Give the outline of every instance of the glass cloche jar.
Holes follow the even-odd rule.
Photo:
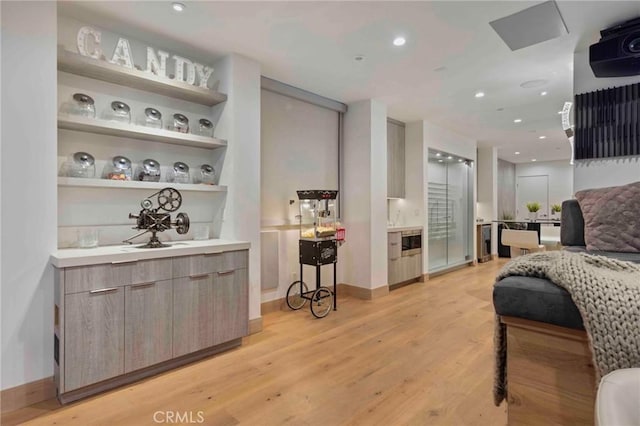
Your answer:
[[[115,180],[128,181],[132,180],[133,173],[132,170],[132,164],[130,160],[126,157],[122,156],[114,156],[111,163],[107,163],[105,166],[104,176],[106,179]]]
[[[72,154],[70,158],[66,163],[67,176],[81,178],[95,178],[95,159],[91,154],[84,152],[77,152]]]
[[[163,125],[162,119],[162,115],[160,111],[151,107],[144,109],[145,115],[144,125],[147,127],[156,128],[162,129]]]
[[[82,93],[75,93],[72,97],[72,101],[69,105],[69,114],[90,118],[95,118],[96,115],[94,99],[92,97]]]
[[[161,175],[161,171],[160,164],[156,161],[152,159],[146,159],[136,168],[135,175],[135,180],[142,181],[159,182]]]
[[[215,170],[212,166],[207,164],[203,164],[194,174],[194,183],[201,184],[215,185],[216,179],[216,175]]]
[[[110,104],[110,108],[106,114],[106,118],[111,121],[122,122],[120,123],[131,124],[131,116],[130,107],[125,103],[121,101],[114,101]]]
[[[183,162],[175,162],[172,169],[169,172],[167,176],[167,181],[174,183],[190,183],[190,179],[189,166]]]

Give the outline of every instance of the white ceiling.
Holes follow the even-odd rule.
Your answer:
[[[135,35],[133,28],[168,38],[215,56],[235,51],[261,62],[263,75],[345,103],[372,98],[378,99],[388,105],[389,116],[402,121],[425,119],[477,140],[481,146],[498,146],[500,158],[515,162],[569,159],[570,151],[557,113],[573,93],[573,53],[598,40],[599,29],[640,15],[640,1],[558,1],[558,6],[568,28],[569,35],[512,52],[489,25],[490,21],[515,13],[540,2],[536,1],[348,2],[194,2],[182,0],[188,6],[182,14],[173,11],[169,2],[59,2],[62,13],[104,22],[106,28]],[[520,83],[542,78],[549,83],[534,89],[522,89]],[[407,42],[403,47],[392,46],[392,39],[398,35],[406,36]],[[479,100],[473,97],[478,90],[487,95]],[[365,61],[354,61],[355,55],[365,55]],[[517,118],[524,120],[519,125],[512,121]],[[542,90],[548,91],[548,96],[539,96]]]

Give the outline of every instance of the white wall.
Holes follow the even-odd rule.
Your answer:
[[[56,37],[56,2],[1,2],[2,14],[1,67],[2,101],[2,179],[2,274],[1,278],[2,356],[1,388],[6,389],[53,375],[53,271],[49,263],[49,254],[56,249],[57,232],[56,189],[57,114],[56,101]]]
[[[574,190],[574,170],[567,160],[561,161],[521,163],[516,164],[516,183],[519,177],[524,176],[537,176],[544,175],[548,176],[549,188],[549,195],[548,206],[555,204],[561,204],[565,200],[573,198]],[[545,213],[549,215],[550,211]]]
[[[503,214],[507,213],[513,216],[515,215],[516,202],[515,199],[515,187],[516,183],[515,172],[515,164],[504,160],[498,159],[498,218],[502,218]]]
[[[387,285],[387,210],[386,206],[387,184],[386,106],[375,100],[368,100],[349,104],[345,115],[344,134],[344,197],[343,216],[347,232],[347,242],[340,250],[343,261],[344,280],[347,284],[372,289]]]
[[[592,188],[615,186],[633,182],[640,180],[640,157],[628,157],[617,159],[607,159],[591,161],[577,161],[574,170],[574,181],[575,191]],[[640,75],[631,77],[611,78],[595,78],[589,64],[589,54],[587,50],[574,53],[574,93],[579,94],[612,87],[617,87],[640,82]]]
[[[477,217],[482,218],[486,223],[498,219],[498,168],[497,147],[484,147],[477,150],[477,165],[476,169],[477,179]],[[498,236],[496,223],[492,223],[492,241],[491,254],[497,254],[498,247],[497,240]]]
[[[261,209],[260,184],[260,65],[253,60],[237,54],[230,54],[214,65],[226,69],[227,81],[221,81],[220,90],[229,96],[219,121],[219,130],[221,135],[225,135],[228,140],[224,169],[220,178],[220,184],[229,186],[222,227],[221,238],[247,241],[251,243],[249,263],[249,319],[255,319],[261,317],[260,304],[260,213]]]

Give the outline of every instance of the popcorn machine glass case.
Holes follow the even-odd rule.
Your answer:
[[[336,216],[336,199],[338,191],[332,190],[297,190],[299,200],[300,218],[300,239],[309,240],[318,240],[335,239],[337,227]]]

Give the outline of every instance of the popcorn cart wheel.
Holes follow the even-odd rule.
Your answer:
[[[310,292],[305,282],[300,281],[296,281],[289,286],[287,292],[286,303],[289,308],[293,310],[298,310],[304,307],[308,299],[310,302],[310,310],[314,317],[318,318],[322,318],[328,315],[334,306],[334,294],[328,287],[322,286]]]

